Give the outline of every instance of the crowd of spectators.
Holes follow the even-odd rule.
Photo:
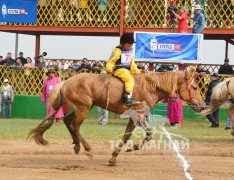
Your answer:
[[[149,0],[126,0],[125,13],[125,18],[127,26],[155,26],[164,27],[166,18],[168,21],[165,25],[169,25],[170,14],[168,12],[167,7],[174,6],[178,11],[183,10],[187,17],[187,24],[188,26],[192,27],[194,19],[196,19],[196,8],[194,3],[200,3],[201,7],[201,14],[204,14],[204,18],[207,19],[206,26],[209,27],[215,27],[219,28],[223,26],[228,28],[233,26],[233,14],[234,4],[233,0],[226,0],[222,1],[214,0],[188,1],[168,0],[166,6],[164,0],[151,1]],[[104,25],[117,25],[119,18],[121,5],[119,1],[115,0],[74,0],[70,1],[50,0],[39,0],[38,7],[38,18],[40,23],[44,25],[49,23],[59,25],[65,25],[68,21],[70,26],[71,24],[81,25],[93,23],[97,26]],[[182,5],[183,9],[179,9]],[[50,13],[47,13],[49,9]],[[185,20],[183,24],[186,24]]]
[[[17,56],[14,60],[12,57],[12,53],[8,52],[6,58],[3,58],[3,56],[0,56],[0,66],[6,66],[10,67],[15,70],[19,71],[22,68],[36,68],[48,70],[49,69],[54,69],[55,71],[59,71],[64,72],[69,69],[75,70],[77,72],[81,70],[90,72],[91,71],[100,73],[103,67],[100,62],[99,60],[96,60],[94,64],[92,66],[89,62],[87,58],[83,58],[82,62],[81,63],[77,60],[73,60],[72,62],[74,62],[72,64],[68,63],[70,61],[65,59],[57,60],[52,60],[52,62],[46,62],[44,59],[43,55],[37,56],[39,57],[34,57],[35,62],[32,61],[31,57],[24,58],[23,53],[24,52],[20,52],[18,58]]]
[[[25,67],[25,77],[30,76],[31,74],[30,68],[46,69],[45,73],[50,69],[52,69],[60,75],[63,79],[67,79],[69,76],[69,69],[77,72],[79,71],[96,73],[100,74],[104,69],[105,63],[101,64],[99,60],[97,60],[91,65],[86,57],[80,62],[77,60],[72,61],[72,63],[68,63],[69,61],[64,59],[58,60],[53,60],[49,64],[45,61],[43,56],[39,56],[35,58],[35,64],[30,57],[25,58],[23,55],[23,52],[20,52],[18,57],[14,60],[10,52],[9,51],[5,59],[0,55],[0,65],[10,66],[14,72],[18,72],[21,68]],[[196,80],[199,88],[202,92],[206,94],[205,101],[208,105],[210,100],[209,100],[212,90],[219,81],[219,75],[234,75],[233,67],[229,63],[229,59],[225,57],[224,64],[220,66],[218,70],[218,74],[214,73],[210,76],[209,70],[204,68],[202,64],[197,64],[196,75]],[[164,72],[178,69],[172,64],[163,64],[155,66],[155,72]],[[215,128],[219,127],[219,122],[218,109],[218,110],[207,116],[211,123],[211,127]],[[169,96],[165,102],[171,105],[172,104],[175,109],[182,109],[181,104],[178,96],[175,100]],[[148,73],[148,68],[149,64],[141,62],[137,64],[137,68],[141,70],[143,74],[144,73]],[[170,121],[172,125],[178,123],[178,126],[181,126],[183,117],[183,113],[182,110],[177,122]],[[7,108],[11,110],[10,101],[5,101],[2,95],[2,103],[4,100],[5,105],[3,107],[10,106]],[[227,118],[227,124],[225,128],[226,130],[231,128],[230,118]],[[168,118],[173,113],[169,107]],[[232,98],[229,102],[230,106],[234,101]],[[8,80],[4,80],[6,85],[8,82]],[[211,77],[209,82],[207,76]],[[4,117],[10,117],[10,113],[8,116],[4,115]],[[40,76],[42,82],[44,78]],[[26,77],[26,83],[28,82]],[[15,86],[14,82],[12,85]],[[218,82],[215,84],[213,83]],[[29,88],[30,86],[26,87]]]

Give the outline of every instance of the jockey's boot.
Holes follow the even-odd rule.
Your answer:
[[[123,102],[128,105],[130,106],[134,106],[139,105],[142,103],[138,101],[134,99],[133,100],[132,94],[127,92],[124,92],[122,95]]]

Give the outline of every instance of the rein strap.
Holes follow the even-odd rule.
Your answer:
[[[193,103],[193,101],[190,88],[192,84],[194,81],[194,79],[189,83],[186,77],[185,79],[187,86],[190,99],[191,103]]]

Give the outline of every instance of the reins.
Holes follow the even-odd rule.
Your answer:
[[[194,81],[194,79],[191,79],[193,80],[189,83],[187,78],[185,78],[186,82],[189,95],[191,103],[193,103],[193,101],[191,93],[190,87]]]
[[[107,111],[109,104],[109,96],[110,82],[110,75],[107,75],[108,79],[107,90],[107,96],[106,105],[106,109],[105,107],[106,111]]]

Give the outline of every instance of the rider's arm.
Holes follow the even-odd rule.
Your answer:
[[[111,55],[106,65],[106,72],[109,73],[113,71],[117,60],[120,58],[121,54],[121,50],[117,48],[113,50]]]

